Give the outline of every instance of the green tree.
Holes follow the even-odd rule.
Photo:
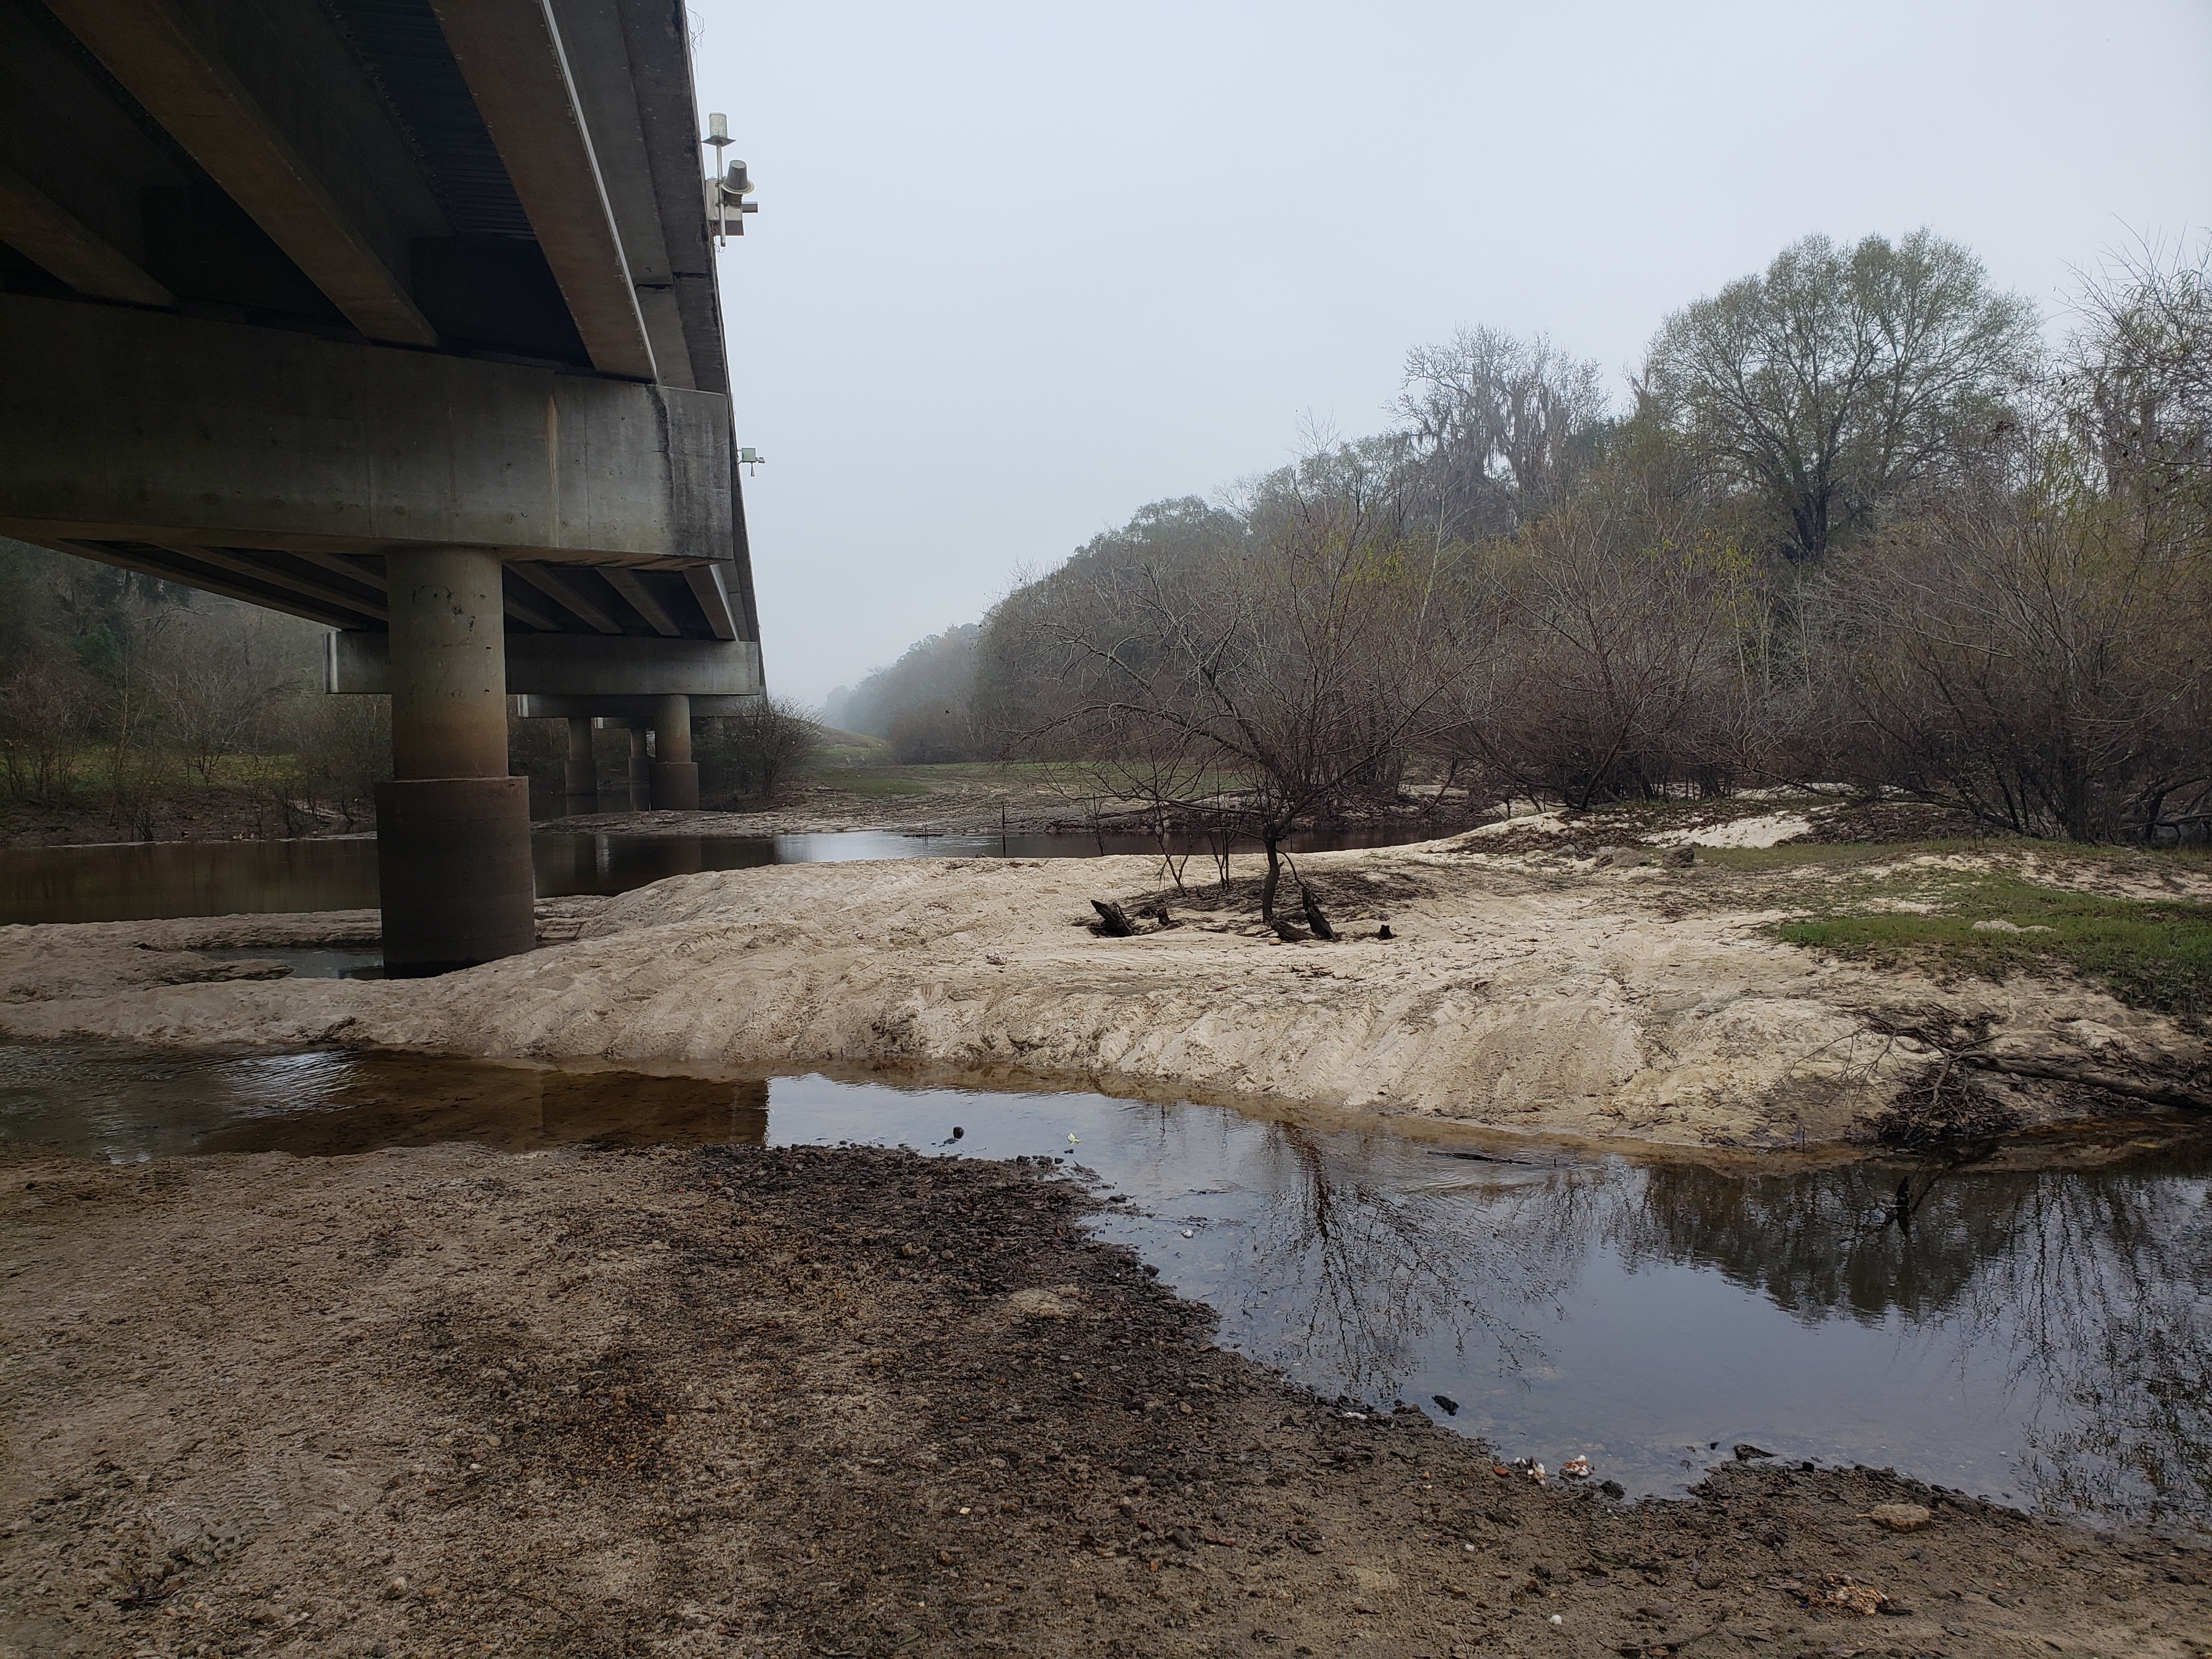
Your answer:
[[[2035,353],[2035,315],[2022,300],[1991,290],[1982,265],[1969,252],[1921,229],[1894,245],[1877,235],[1845,248],[1816,234],[1784,249],[1763,275],[1743,277],[1668,318],[1652,343],[1638,389],[1644,411],[1684,441],[1723,482],[1756,495],[1775,515],[1785,551],[1795,559],[1818,559],[1835,540],[1867,527],[1899,493],[1981,444],[2006,422],[2013,382]]]

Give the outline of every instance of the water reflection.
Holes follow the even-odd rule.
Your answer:
[[[1137,1250],[1170,1286],[1220,1310],[1222,1339],[1330,1396],[1417,1401],[1513,1454],[1557,1462],[1581,1452],[1633,1492],[1675,1492],[1743,1439],[1788,1456],[1885,1464],[1938,1484],[2068,1513],[2212,1522],[2212,1148],[2200,1139],[2087,1170],[1874,1165],[1777,1172],[1547,1156],[1521,1143],[1447,1152],[1376,1129],[1321,1131],[1209,1108],[1133,1103],[1089,1094],[994,1094],[790,1077],[750,1083],[550,1072],[408,1056],[325,1054],[184,1058],[88,1046],[0,1048],[0,1138],[118,1158],[215,1151],[331,1153],[464,1139],[515,1150],[583,1140],[614,1145],[872,1141],[950,1155],[1050,1157],[1102,1187],[1101,1231]],[[1905,1181],[1911,1224],[1898,1224],[1899,1182]]]
[[[0,924],[117,921],[374,908],[379,901],[374,836],[276,842],[194,842],[0,849]],[[1155,855],[1158,845],[1148,837],[1124,836],[939,836],[851,831],[763,837],[635,836],[538,832],[532,839],[538,897],[618,894],[673,875],[780,864],[934,857],[1084,858],[1101,853]],[[1409,830],[1308,836],[1292,842],[1293,853],[1391,844],[1426,836]]]
[[[1536,1317],[1556,1315],[1589,1248],[1588,1202],[1606,1178],[1599,1169],[1565,1170],[1547,1182],[1410,1181],[1396,1160],[1370,1144],[1349,1159],[1336,1139],[1285,1126],[1267,1138],[1239,1183],[1269,1198],[1243,1218],[1251,1261],[1246,1307],[1271,1309],[1279,1362],[1309,1377],[1335,1377],[1360,1397],[1394,1395],[1433,1346],[1448,1341],[1454,1354],[1487,1353],[1508,1373],[1541,1368],[1546,1361]]]
[[[586,1141],[609,1146],[763,1144],[767,1130],[768,1084],[556,1071],[404,1054],[314,1051],[294,1054],[179,1054],[119,1045],[0,1045],[0,1142],[121,1161],[189,1154],[277,1152],[324,1156],[465,1140],[513,1152]]]
[[[1647,1261],[1708,1265],[1807,1323],[1847,1318],[1875,1329],[1899,1324],[1936,1352],[2002,1365],[2009,1413],[2023,1425],[2016,1491],[2043,1507],[2070,1511],[2212,1516],[2212,1164],[2201,1154],[2087,1171],[1899,1171],[1871,1165],[1797,1176],[1749,1176],[1720,1182],[1705,1172],[1662,1169],[1644,1172],[1633,1200],[1620,1206],[1607,1240],[1628,1268]],[[1910,1182],[1908,1219],[1899,1225],[1893,1183]]]

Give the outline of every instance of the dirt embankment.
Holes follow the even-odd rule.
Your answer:
[[[1875,1474],[1734,1466],[1687,1502],[1621,1504],[1587,1483],[1536,1485],[1412,1412],[1346,1414],[1208,1345],[1204,1314],[1162,1293],[1130,1258],[1083,1235],[1084,1194],[1031,1165],[933,1161],[871,1150],[738,1148],[508,1156],[453,1146],[328,1159],[215,1158],[121,1168],[15,1158],[0,1164],[0,1655],[896,1655],[1547,1654],[2197,1654],[2212,1620],[2205,1554],[2148,1537],[2097,1538]],[[1866,1518],[1881,1504],[1924,1505],[1929,1524],[1898,1534]]]
[[[2014,1068],[2087,1077],[2191,1078],[2204,1063],[2201,1040],[2066,975],[1948,981],[1780,944],[1765,929],[1835,877],[1814,866],[1758,872],[1660,866],[1634,848],[1615,862],[1491,852],[1479,835],[1455,842],[1313,856],[1299,861],[1340,924],[1340,941],[1283,944],[1251,918],[1255,860],[1239,860],[1234,902],[1173,899],[1180,926],[1118,940],[1093,934],[1093,896],[1138,897],[1161,880],[1158,860],[938,860],[778,866],[678,877],[618,897],[545,906],[541,936],[568,942],[434,981],[157,982],[200,972],[137,943],[188,949],[203,932],[250,945],[258,927],[294,943],[313,919],[273,919],[0,930],[0,1034],[211,1045],[337,1042],[486,1056],[726,1071],[915,1061],[1012,1081],[1064,1080],[1133,1092],[1417,1114],[1559,1135],[1753,1146],[1838,1137],[1943,1068],[1946,1034],[1978,1033],[1982,1053]],[[2112,1106],[2115,1097],[2068,1082],[1983,1068],[1975,1085],[2000,1120],[2035,1124]]]

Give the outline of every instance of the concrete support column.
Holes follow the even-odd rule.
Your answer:
[[[629,781],[632,811],[647,810],[652,805],[648,786],[649,757],[647,748],[647,728],[642,722],[632,721],[629,725]]]
[[[497,555],[473,548],[442,548],[387,553],[394,781],[378,788],[379,859],[384,953],[387,974],[420,976],[529,951],[535,942],[526,778],[508,776],[501,574]]]
[[[698,774],[692,753],[689,696],[683,694],[659,696],[655,726],[657,753],[651,774],[651,788],[653,805],[661,809],[696,811],[699,805]]]
[[[597,769],[593,745],[592,720],[588,717],[573,717],[567,719],[568,750],[566,766],[566,793],[573,811],[580,801],[597,796]]]

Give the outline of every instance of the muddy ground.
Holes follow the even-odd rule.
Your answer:
[[[121,1167],[16,1158],[0,1166],[0,1655],[2175,1655],[2208,1651],[2212,1558],[2185,1544],[2032,1521],[1878,1474],[1732,1462],[1687,1501],[1622,1504],[1590,1482],[1536,1484],[1413,1412],[1346,1412],[1209,1345],[1207,1316],[1162,1293],[1130,1257],[1085,1235],[1085,1192],[1037,1164],[937,1161],[875,1150],[720,1148],[506,1155],[452,1146],[326,1159],[213,1158]],[[1898,1501],[1930,1509],[1925,1530],[1894,1534],[1863,1517]]]

